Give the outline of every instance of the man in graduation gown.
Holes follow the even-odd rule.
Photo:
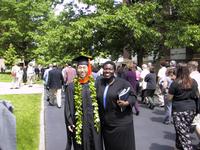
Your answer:
[[[79,56],[73,60],[77,62],[77,70],[78,76],[73,80],[75,81],[66,87],[65,110],[65,120],[68,136],[68,140],[66,148],[66,150],[70,150],[72,148],[71,147],[72,142],[74,146],[74,150],[102,150],[102,145],[100,133],[100,124],[98,108],[98,104],[96,98],[96,91],[94,81],[90,75],[89,75],[91,70],[88,66],[88,57],[83,56]]]

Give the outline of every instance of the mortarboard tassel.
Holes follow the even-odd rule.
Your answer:
[[[89,58],[88,60],[88,76],[92,75],[92,68],[91,63]]]

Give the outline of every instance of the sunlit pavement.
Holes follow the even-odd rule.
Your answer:
[[[11,83],[1,82],[0,83],[0,95],[9,94],[29,94],[42,93],[43,91],[43,85],[35,84],[32,85],[32,87],[30,87],[27,85],[23,85],[18,89],[11,89]]]

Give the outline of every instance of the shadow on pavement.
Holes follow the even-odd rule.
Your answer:
[[[151,113],[158,115],[162,115],[162,117],[165,113],[164,110],[158,109],[154,109],[156,110]]]
[[[164,118],[165,117],[153,117],[149,118],[154,122],[157,122],[162,123]]]
[[[149,149],[152,150],[174,150],[174,147],[172,146],[165,145],[161,145],[156,143],[152,143]]]
[[[175,130],[174,133],[166,131],[162,132],[164,133],[164,139],[166,139],[170,140],[175,141]]]
[[[147,105],[142,103],[139,103],[139,106],[143,108],[149,109]]]

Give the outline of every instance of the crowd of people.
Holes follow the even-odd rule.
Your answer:
[[[108,61],[103,64],[101,69],[96,70],[96,67],[93,71],[88,61],[89,57],[81,56],[73,60],[76,64],[76,69],[69,62],[63,69],[59,69],[56,64],[50,64],[48,69],[45,71],[43,76],[46,93],[46,100],[48,100],[50,105],[57,105],[57,107],[61,109],[62,89],[65,97],[64,110],[65,120],[67,132],[67,143],[66,150],[71,150],[72,144],[75,150],[102,150],[104,146],[105,150],[135,150],[135,140],[133,120],[133,112],[132,108],[135,108],[135,114],[139,116],[140,112],[139,103],[142,103],[151,109],[158,107],[164,107],[165,115],[163,119],[163,124],[173,124],[176,132],[176,139],[175,144],[177,149],[189,150],[193,150],[190,134],[192,130],[192,122],[195,116],[199,111],[198,102],[200,86],[200,74],[198,71],[198,62],[192,61],[185,63],[177,63],[173,60],[169,64],[165,61],[160,61],[160,67],[157,74],[155,67],[152,63],[143,64],[141,69],[136,63],[132,62],[116,67],[115,63],[111,61]],[[118,96],[124,92],[122,97]]]
[[[92,58],[81,56],[74,59],[71,63],[67,63],[65,67],[59,68],[56,63],[50,64],[48,68],[44,70],[42,75],[40,75],[40,69],[35,69],[30,63],[26,70],[27,74],[28,85],[31,86],[33,81],[38,71],[38,78],[41,77],[44,81],[44,89],[45,93],[44,98],[48,101],[50,106],[56,106],[59,108],[64,107],[64,111],[67,134],[67,141],[66,150],[71,150],[73,144],[74,150],[134,150],[135,148],[135,140],[133,118],[133,111],[138,117],[140,113],[139,105],[146,105],[147,108],[152,109],[156,107],[162,107],[165,114],[162,122],[167,125],[173,124],[175,129],[176,136],[175,147],[181,150],[193,150],[192,140],[190,134],[195,128],[192,124],[194,118],[199,111],[200,74],[198,70],[198,62],[192,61],[185,63],[176,63],[176,60],[169,63],[161,60],[159,68],[153,63],[143,64],[141,69],[135,62],[130,62],[117,66],[114,62],[110,61],[105,62],[101,68],[92,67],[88,60]],[[12,67],[13,80],[20,88],[20,82],[23,78],[23,69],[16,65]],[[64,105],[62,106],[62,98],[64,98]],[[75,63],[76,67],[71,64]]]
[[[26,84],[30,87],[32,87],[34,83],[38,80],[39,80],[43,78],[44,70],[46,69],[39,65],[37,66],[36,64],[35,67],[31,61],[28,65],[29,66],[24,65],[24,63],[16,63],[12,66],[11,71],[12,82],[11,83],[11,89],[19,89],[22,85],[26,85]]]

